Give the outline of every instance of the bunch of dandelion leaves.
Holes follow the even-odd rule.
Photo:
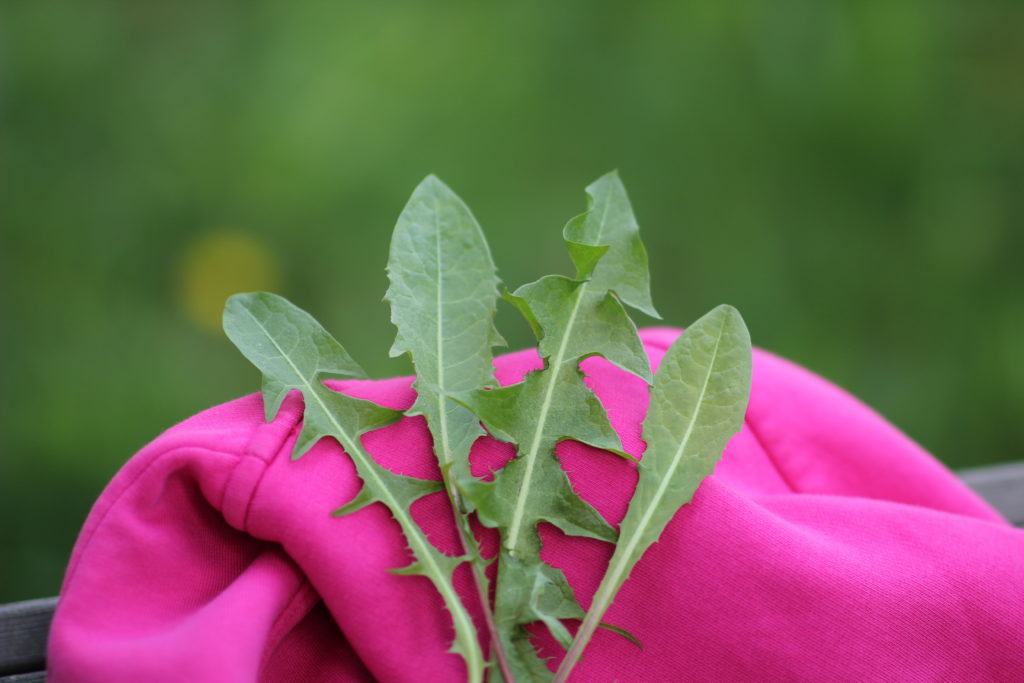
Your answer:
[[[601,404],[584,384],[578,362],[596,354],[650,382],[648,361],[623,303],[652,315],[646,254],[624,189],[616,174],[608,174],[587,188],[590,209],[567,224],[563,236],[576,269],[575,279],[551,275],[505,295],[527,318],[537,335],[544,368],[529,374],[521,383],[499,389],[494,384],[491,349],[502,342],[493,324],[498,278],[482,232],[466,205],[438,179],[429,177],[417,188],[396,224],[388,266],[390,286],[386,295],[398,333],[391,355],[409,354],[415,366],[417,400],[405,414],[425,416],[442,476],[442,483],[400,476],[378,465],[361,445],[360,435],[397,420],[398,413],[326,388],[323,379],[364,376],[357,363],[312,317],[280,297],[263,293],[237,295],[229,300],[223,321],[228,336],[263,373],[266,417],[272,420],[289,390],[301,391],[306,413],[293,456],[299,457],[322,437],[333,436],[353,460],[364,487],[339,513],[346,514],[376,502],[386,505],[404,533],[415,561],[395,572],[426,576],[434,585],[452,617],[455,634],[451,650],[464,658],[468,681],[482,681],[491,666],[491,680],[547,681],[553,675],[534,649],[523,625],[542,621],[568,652],[556,676],[567,677],[634,564],[711,469],[742,417],[749,385],[749,337],[734,310],[722,306],[694,325],[668,353],[654,382],[652,409],[643,427],[650,447],[641,464],[639,483],[620,535],[573,491],[553,452],[558,441],[571,438],[626,456]],[[588,613],[583,613],[561,571],[542,562],[537,526],[543,520],[571,534],[617,543],[614,558]],[[461,547],[459,557],[445,555],[432,546],[409,512],[413,501],[442,488],[447,494]],[[517,456],[488,483],[471,475],[468,450],[482,433],[481,420],[496,437],[516,444]],[[492,647],[484,655],[469,613],[452,586],[453,571],[467,561]],[[501,534],[494,605],[490,605],[486,564],[468,523],[471,513]],[[583,618],[575,639],[560,620]],[[722,318],[717,333],[703,332]],[[707,339],[716,339],[709,356]]]

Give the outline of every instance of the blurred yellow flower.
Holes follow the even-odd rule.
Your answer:
[[[240,232],[219,230],[202,235],[184,250],[180,258],[176,276],[176,296],[178,304],[186,315],[199,327],[219,334],[221,327],[221,316],[225,300],[234,293],[254,291],[276,291],[280,282],[280,268],[276,257],[270,249],[256,238]]]

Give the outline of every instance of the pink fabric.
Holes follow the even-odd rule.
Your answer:
[[[928,454],[862,404],[822,379],[773,355],[755,351],[752,397],[743,431],[732,440],[719,466],[639,564],[605,619],[635,633],[644,644],[643,652],[611,632],[598,631],[572,680],[633,682],[690,680],[923,681],[1024,680],[1024,531],[1013,529]],[[328,515],[359,487],[353,466],[332,440],[323,441],[297,463],[288,459],[303,405],[294,393],[274,423],[264,424],[260,397],[254,394],[208,410],[167,431],[130,460],[103,493],[84,526],[70,562],[50,639],[50,681],[67,681],[460,681],[465,675],[460,659],[445,652],[452,632],[448,618],[427,580],[386,573],[408,561],[400,533],[379,504],[341,519]],[[576,443],[563,443],[557,451],[577,491],[615,524],[622,519],[636,474],[626,460]],[[648,405],[644,384],[597,358],[582,364],[629,453],[641,455],[640,424]],[[410,418],[364,437],[369,451],[388,467],[413,476],[437,477],[423,418]],[[589,604],[612,546],[542,527],[545,558],[565,570],[583,605]],[[398,409],[411,405],[410,378],[338,383],[342,390]],[[437,545],[451,552],[455,543],[440,493],[416,503],[414,514]],[[482,438],[474,447],[474,470],[481,475],[511,456],[510,446]],[[533,351],[510,354],[497,360],[499,381],[512,383],[539,364]],[[655,365],[679,331],[655,329],[642,333]]]

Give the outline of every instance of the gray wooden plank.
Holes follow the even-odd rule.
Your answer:
[[[0,683],[45,683],[45,672],[41,671],[45,665],[46,640],[57,598],[45,598],[0,606]],[[1016,526],[1024,526],[1024,461],[1002,465],[988,466],[962,470],[957,473],[962,480]]]
[[[45,598],[4,605],[0,605],[0,675],[24,673],[42,670],[45,666],[45,657],[48,632],[58,598]]]
[[[1016,526],[1024,526],[1024,462],[1016,462],[1003,465],[996,465],[962,470],[957,473],[965,483],[987,501]]]
[[[38,672],[10,675],[12,676],[0,676],[0,683],[45,683],[46,679],[46,674],[43,670]]]

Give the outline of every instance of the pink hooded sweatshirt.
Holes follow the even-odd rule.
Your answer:
[[[752,392],[744,428],[730,443],[720,464],[639,563],[604,619],[637,635],[644,650],[609,631],[597,631],[572,681],[1024,681],[1024,530],[1014,529],[917,445],[855,399],[807,371],[763,351],[754,351]],[[380,504],[341,518],[329,514],[352,497],[360,486],[352,463],[333,440],[326,438],[298,462],[289,458],[302,414],[302,398],[294,391],[273,423],[264,423],[261,397],[251,395],[205,411],[168,430],[129,461],[103,493],[86,521],[73,553],[52,627],[49,656],[51,682],[463,681],[466,671],[460,658],[447,652],[453,632],[448,615],[427,579],[387,573],[409,562],[399,529]],[[621,521],[636,481],[635,469],[621,457],[567,441],[557,451],[575,489],[614,525]],[[641,422],[649,405],[645,383],[594,357],[582,363],[590,385],[603,403],[628,452],[642,456]],[[439,478],[424,420],[418,416],[366,435],[363,442],[379,463],[411,476]],[[613,547],[541,526],[545,560],[563,568],[582,605],[588,606]],[[341,391],[402,410],[413,403],[410,377],[387,380],[338,382]],[[442,551],[454,552],[456,542],[442,493],[417,501],[413,514]],[[511,446],[482,437],[473,448],[473,470],[480,476],[512,456]],[[540,365],[535,351],[523,351],[496,360],[498,381],[512,384]],[[679,331],[652,328],[641,334],[654,367]],[[538,644],[557,661],[559,651],[539,629]],[[482,531],[485,547],[495,549],[494,535]]]

